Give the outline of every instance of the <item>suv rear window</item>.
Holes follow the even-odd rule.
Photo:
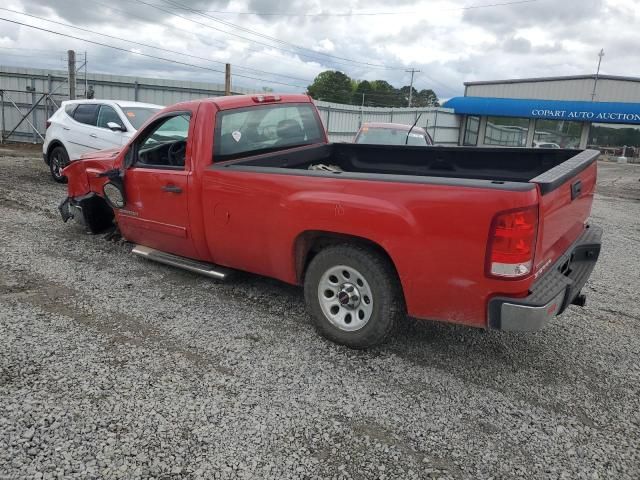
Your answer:
[[[324,136],[320,121],[312,105],[308,104],[291,104],[265,105],[242,108],[219,112],[217,118],[214,145],[214,153],[217,161],[221,161],[300,146],[324,142]]]
[[[78,105],[79,104],[71,104],[65,106],[65,113],[71,117],[73,117],[74,112]]]
[[[97,117],[98,105],[94,104],[78,104],[73,116],[74,120],[78,121],[78,122],[94,126],[96,125]]]

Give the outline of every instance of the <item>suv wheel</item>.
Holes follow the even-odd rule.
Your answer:
[[[305,276],[305,299],[316,328],[321,335],[337,343],[358,349],[370,347],[383,342],[390,334],[405,312],[403,297],[397,276],[388,260],[370,249],[349,245],[338,245],[321,250],[310,263]]]
[[[62,169],[67,166],[69,162],[69,158],[66,149],[62,146],[57,146],[49,153],[49,167],[51,175],[54,180],[59,183],[67,183],[67,177],[62,174]]]

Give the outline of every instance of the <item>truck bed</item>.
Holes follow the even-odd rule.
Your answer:
[[[304,169],[306,174],[325,176],[339,176],[356,179],[408,181],[430,183],[449,183],[444,179],[475,180],[486,186],[500,186],[514,188],[510,183],[539,183],[543,194],[550,191],[591,164],[600,152],[587,150],[532,149],[512,148],[421,147],[335,143],[298,148],[285,152],[274,152],[222,163],[216,167],[279,173],[301,174]],[[326,171],[308,170],[315,165],[338,167],[337,171]],[[464,184],[479,184],[476,182],[460,182]]]

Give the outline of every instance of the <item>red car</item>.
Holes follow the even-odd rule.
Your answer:
[[[311,99],[303,95],[228,96],[187,102],[168,107],[147,122],[124,148],[100,152],[71,163],[63,172],[68,178],[68,196],[60,206],[63,219],[75,218],[97,232],[115,223],[137,255],[223,280],[235,268],[303,286],[306,302],[317,329],[329,339],[359,349],[382,342],[405,315],[478,327],[522,331],[537,329],[572,304],[584,304],[581,289],[590,275],[600,251],[601,229],[587,224],[596,182],[596,151],[490,148],[432,147],[330,143]]]
[[[355,137],[354,143],[361,144],[396,145],[429,146],[433,146],[433,140],[426,130],[421,127],[409,125],[393,123],[378,123],[371,122],[367,123],[363,123]]]

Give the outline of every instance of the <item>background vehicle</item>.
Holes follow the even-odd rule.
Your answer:
[[[94,231],[110,226],[114,215],[122,235],[134,244],[137,255],[222,280],[232,267],[304,286],[305,298],[317,330],[329,339],[360,349],[383,341],[403,315],[506,330],[536,330],[572,303],[584,304],[583,288],[599,255],[601,230],[587,225],[595,188],[597,151],[494,148],[434,147],[327,143],[326,134],[311,98],[303,95],[257,95],[207,99],[173,105],[156,116],[119,152],[99,153],[70,164],[63,172],[69,177],[68,196],[59,207],[64,220],[74,217]],[[336,167],[328,170],[316,168],[323,165]]]
[[[359,130],[355,138],[354,143],[361,144],[400,145],[425,146],[432,146],[433,142],[429,134],[421,127],[402,124],[390,123],[364,123]]]
[[[533,143],[533,147],[536,148],[558,149],[562,148],[556,143],[550,142],[544,142],[534,141]]]
[[[164,107],[158,105],[136,102],[101,100],[74,100],[62,102],[61,106],[47,122],[47,127],[43,149],[43,155],[45,162],[49,167],[53,179],[58,182],[65,182],[66,178],[62,175],[61,171],[70,161],[78,158],[83,154],[116,147],[120,147],[126,143],[140,126],[153,115]]]

